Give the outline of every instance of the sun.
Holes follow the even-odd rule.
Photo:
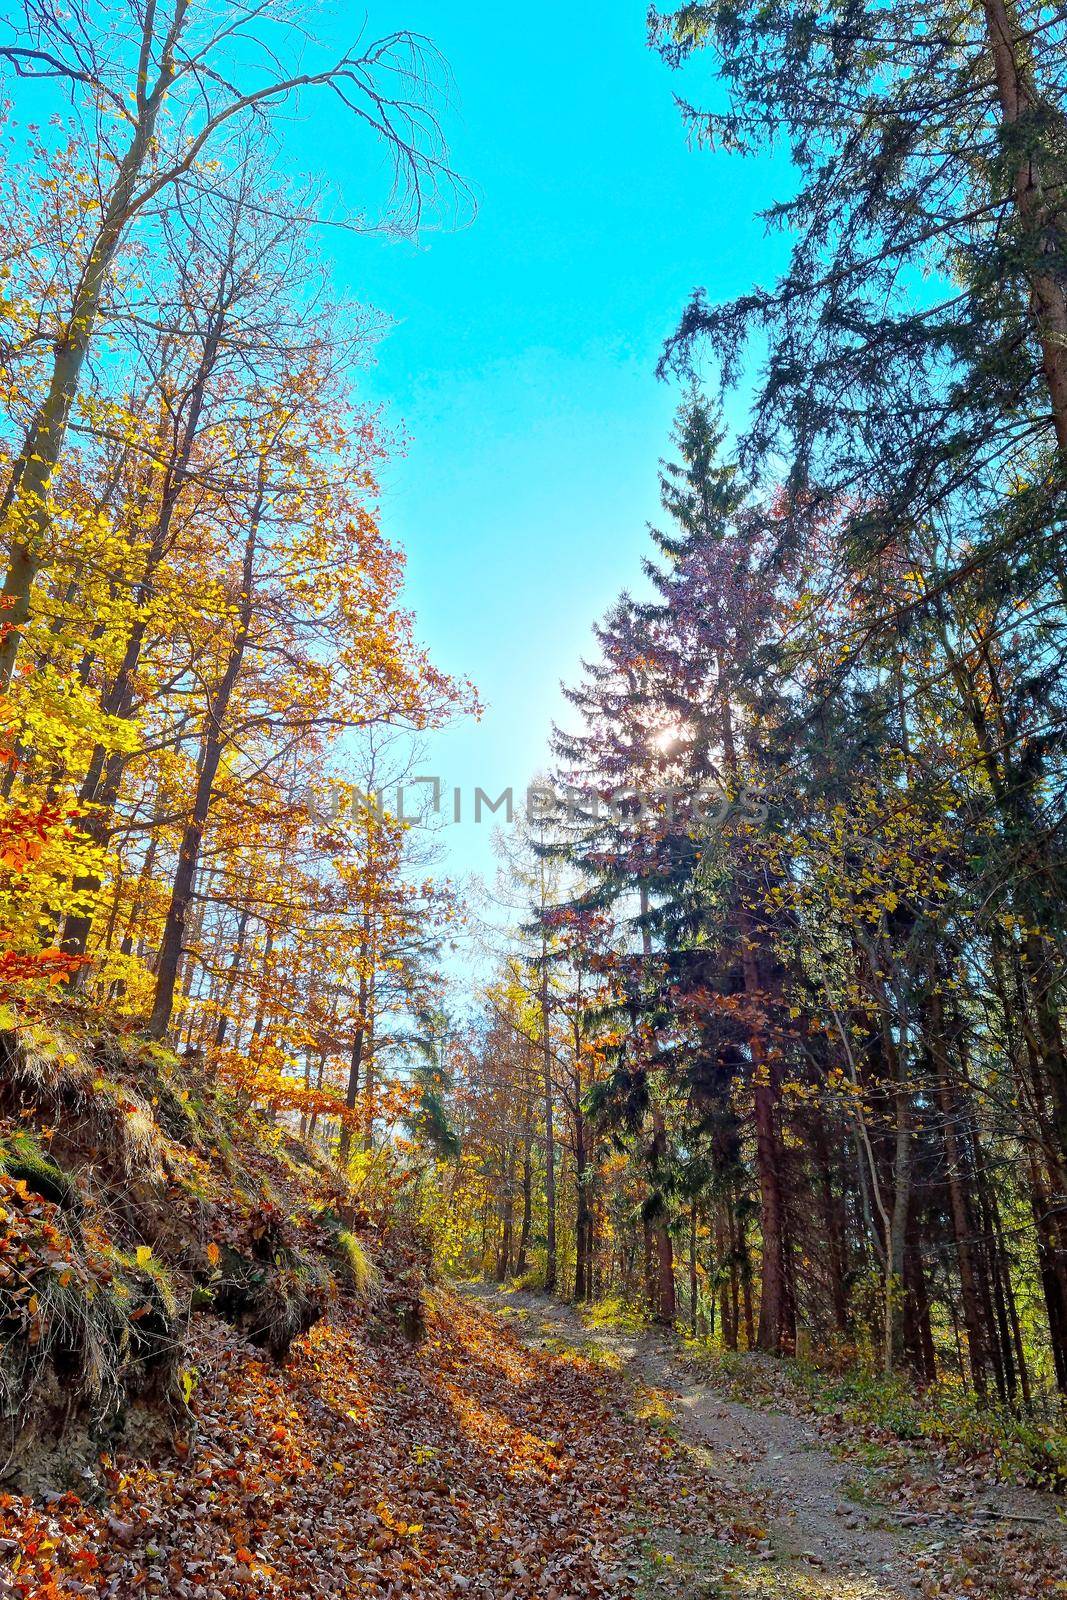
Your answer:
[[[681,739],[685,729],[680,725],[669,725],[662,728],[652,735],[650,742],[654,749],[664,752],[671,750]]]

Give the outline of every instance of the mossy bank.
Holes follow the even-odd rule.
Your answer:
[[[428,1263],[416,1239],[369,1216],[343,1174],[286,1127],[231,1097],[199,1062],[135,1037],[88,1032],[68,1018],[0,1027],[0,1479],[23,1489],[90,1489],[97,1465],[112,1449],[149,1451],[181,1444],[189,1428],[188,1401],[198,1378],[186,1355],[192,1317],[219,1316],[275,1361],[284,1363],[292,1345],[341,1298],[358,1299],[374,1324],[416,1335],[421,1325],[421,1288]]]

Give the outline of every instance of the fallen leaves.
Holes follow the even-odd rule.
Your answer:
[[[198,1427],[189,1458],[146,1463],[118,1459],[100,1468],[109,1503],[98,1509],[67,1494],[43,1510],[11,1495],[0,1501],[0,1530],[17,1541],[22,1554],[9,1591],[21,1600],[53,1600],[53,1596],[175,1596],[182,1600],[294,1600],[312,1595],[463,1596],[500,1600],[599,1600],[633,1593],[620,1569],[627,1533],[649,1502],[684,1504],[687,1519],[700,1518],[695,1475],[687,1464],[662,1456],[663,1439],[619,1408],[618,1377],[574,1356],[529,1350],[501,1323],[445,1295],[431,1305],[427,1339],[415,1349],[400,1339],[371,1344],[356,1311],[314,1329],[282,1372],[267,1363],[232,1329],[213,1319],[198,1319],[191,1352],[201,1376],[191,1400]]]

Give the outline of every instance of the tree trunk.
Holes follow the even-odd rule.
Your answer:
[[[522,1278],[527,1270],[527,1260],[532,1218],[533,1171],[532,1140],[532,1109],[529,1082],[527,1081],[525,1097],[522,1135],[523,1147],[522,1212],[518,1245],[513,1272],[515,1277]]]
[[[544,1115],[545,1119],[545,1193],[547,1214],[545,1290],[554,1291],[557,1281],[556,1202],[555,1145],[554,1132],[554,1104],[547,952],[547,938],[542,927],[541,943],[542,955],[541,989]]]
[[[672,1327],[676,1314],[676,1294],[674,1276],[673,1248],[665,1200],[659,1195],[660,1210],[652,1223],[649,1244],[652,1254],[649,1273],[649,1308],[655,1321]],[[650,1168],[653,1182],[658,1190],[668,1154],[666,1128],[662,1109],[652,1101],[652,1140],[650,1150]],[[646,963],[651,960],[652,949],[651,935],[646,921],[649,909],[649,894],[647,884],[642,883],[640,893],[642,955]]]
[[[174,76],[176,45],[183,28],[190,0],[177,0],[157,79],[150,95],[140,97],[130,145],[122,158],[73,301],[70,319],[56,343],[48,390],[27,431],[25,441],[11,471],[0,512],[0,517],[11,529],[10,561],[0,600],[0,694],[9,688],[18,652],[21,632],[30,615],[32,587],[44,559],[44,548],[51,523],[49,502],[53,477],[64,448],[71,414],[111,268],[131,218],[137,183],[152,143],[159,113]]]
[[[228,1008],[235,989],[242,959],[247,927],[250,915],[249,907],[245,906],[240,913],[231,960],[220,1000],[215,1035],[212,1043],[216,1051],[223,1049],[229,1023]]]
[[[898,1077],[893,1092],[895,1120],[895,1139],[893,1161],[893,1199],[887,1253],[884,1344],[884,1364],[887,1372],[892,1372],[902,1361],[905,1351],[905,1258],[911,1191],[912,1132],[910,1095],[907,1085],[900,1081],[901,1065],[897,1064]]]
[[[695,1339],[698,1334],[698,1259],[697,1244],[698,1222],[698,1209],[696,1199],[691,1202],[690,1217],[689,1250],[689,1294],[690,1332]]]
[[[338,1158],[340,1166],[346,1167],[350,1157],[352,1142],[352,1122],[359,1094],[365,1030],[365,1025],[361,1012],[361,1017],[354,1030],[350,1053],[348,1078],[346,1088],[345,1102],[349,1117],[342,1121],[339,1135]]]
[[[377,1078],[376,1073],[375,1044],[376,995],[375,972],[372,965],[368,977],[368,1009],[364,1041],[364,1094],[365,1104],[363,1149],[368,1155],[374,1152],[375,1145],[376,1095]]]
[[[811,1134],[811,1141],[819,1183],[827,1246],[828,1271],[835,1328],[839,1336],[846,1338],[849,1332],[848,1309],[846,1287],[847,1247],[841,1210],[834,1192],[830,1158],[824,1125],[820,1118],[816,1118]]]
[[[230,701],[242,664],[251,623],[254,561],[262,503],[261,497],[249,525],[243,560],[237,623],[223,676],[214,693],[205,722],[192,811],[182,835],[156,973],[156,986],[148,1030],[150,1038],[162,1040],[167,1033],[174,1004],[174,994],[203,836],[209,814],[214,785],[225,744],[225,726]]]
[[[963,1319],[967,1337],[969,1367],[976,1392],[981,1398],[986,1394],[987,1358],[986,1330],[980,1303],[977,1275],[972,1243],[974,1228],[963,1183],[957,1123],[958,1112],[949,1075],[949,1067],[941,1025],[941,999],[934,976],[931,986],[930,1016],[931,1028],[930,1046],[937,1077],[939,1099],[942,1115],[942,1132],[946,1161],[946,1176],[960,1280]]]
[[[1057,1385],[1063,1393],[1067,1393],[1067,1260],[1060,1250],[1053,1217],[1050,1196],[1041,1171],[1037,1151],[1030,1149],[1030,1196],[1035,1225],[1039,1269],[1045,1301]]]
[[[761,1202],[762,1268],[757,1347],[765,1352],[780,1353],[793,1336],[790,1320],[785,1269],[784,1210],[781,1181],[779,1146],[774,1121],[774,1093],[769,1083],[757,1083],[754,1092],[757,1163]]]
[[[1042,104],[1026,54],[1023,30],[1011,0],[984,0],[983,11],[1005,135],[1018,147],[1018,162],[1014,176],[1014,202],[1024,236],[1035,258],[1028,263],[1032,307],[1059,449],[1067,457],[1067,300],[1062,263],[1067,249],[1067,234],[1060,211],[1063,183],[1058,174],[1049,182],[1034,144],[1048,133],[1037,125],[1042,116],[1054,116],[1062,139],[1064,118],[1058,108]]]
[[[661,1199],[661,1209],[654,1219],[652,1229],[652,1244],[654,1260],[654,1297],[651,1308],[655,1322],[665,1326],[673,1326],[677,1310],[672,1237],[670,1233],[665,1201]],[[660,1107],[653,1106],[652,1170],[655,1175],[666,1161],[667,1151],[666,1124]]]
[[[502,1161],[500,1210],[501,1216],[501,1234],[496,1266],[496,1281],[501,1284],[507,1280],[512,1251],[514,1224],[514,1180],[515,1146],[505,1135],[505,1147]]]
[[[592,1298],[591,1251],[592,1219],[588,1191],[589,1177],[585,1122],[580,1110],[575,1115],[576,1241],[575,1299],[580,1302]]]
[[[185,484],[207,394],[207,384],[217,358],[224,324],[222,301],[217,300],[185,411],[177,449],[167,465],[156,519],[134,600],[136,613],[116,675],[101,701],[101,709],[107,716],[125,720],[132,716],[135,703],[135,683],[148,625],[145,609],[154,592],[157,573],[170,546],[174,516]],[[101,746],[96,746],[79,792],[79,804],[93,808],[83,830],[99,846],[107,842],[128,759],[123,753],[109,753]],[[92,913],[87,911],[66,917],[61,943],[64,952],[76,956],[85,955],[93,921]],[[74,890],[91,896],[100,888],[97,876],[88,874],[75,880]],[[69,988],[79,988],[86,969],[80,965],[71,977]]]

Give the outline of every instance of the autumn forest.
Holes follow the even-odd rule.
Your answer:
[[[493,229],[494,184],[457,153],[463,73],[399,13],[381,24],[283,0],[9,0],[0,17],[0,1596],[997,1597],[1065,1594],[1067,1492],[1067,8],[1006,0],[745,0],[638,13],[619,35],[635,102],[619,108],[638,146],[644,136],[637,73],[669,116],[668,145],[694,183],[725,184],[726,209],[711,201],[706,283],[674,279],[634,391],[674,417],[661,434],[644,428],[653,519],[636,515],[593,602],[580,655],[538,624],[554,701],[506,804],[478,791],[486,862],[449,855],[462,824],[433,769],[435,740],[493,737],[494,705],[522,675],[503,643],[524,624],[520,456],[493,482],[495,559],[510,597],[468,626],[497,636],[498,666],[480,677],[436,619],[470,603],[442,522],[404,513],[403,486],[423,468],[382,389],[436,335],[429,304],[396,336],[375,262],[415,263],[421,285],[448,270],[428,243]],[[569,531],[561,571],[549,544],[537,592],[594,594],[603,559]],[[622,284],[660,262],[653,216],[628,259],[595,259]],[[560,251],[595,248],[597,218],[568,213],[560,176]],[[758,260],[730,245],[731,218],[770,240]],[[378,297],[352,294],[351,276],[377,271]]]

